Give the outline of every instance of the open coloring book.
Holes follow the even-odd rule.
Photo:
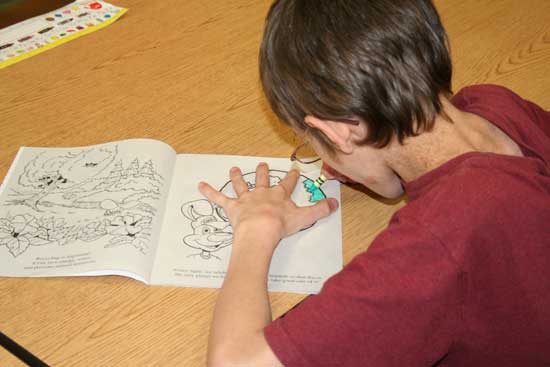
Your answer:
[[[224,211],[203,198],[197,188],[199,181],[205,181],[230,196],[234,196],[228,174],[231,166],[240,166],[250,188],[254,189],[256,165],[262,161],[269,164],[271,185],[278,183],[293,166],[289,159],[234,156],[177,154],[170,146],[156,140],[136,139],[78,148],[21,148],[0,190],[0,276],[29,277],[106,275],[110,274],[128,276],[149,284],[196,287],[220,287],[229,261],[232,241],[232,230]],[[339,211],[281,242],[275,252],[269,272],[269,290],[302,293],[317,293],[324,281],[342,268],[341,216]],[[311,183],[319,173],[318,166],[303,173],[292,197],[299,206],[311,205]],[[330,181],[314,194],[340,199],[339,183]]]

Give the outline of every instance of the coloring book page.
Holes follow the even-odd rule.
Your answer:
[[[230,167],[239,166],[250,190],[255,190],[255,167],[261,162],[269,163],[270,185],[277,185],[293,167],[300,169],[301,175],[292,197],[298,206],[307,206],[328,196],[340,200],[339,182],[329,181],[320,187],[314,184],[321,170],[315,165],[294,166],[290,159],[197,154],[176,154],[171,147],[160,141],[144,139],[134,139],[85,147],[67,148],[21,148],[0,190],[0,276],[27,277],[109,275],[123,275],[151,284],[196,287],[221,287],[232,249],[233,231],[223,209],[205,199],[198,190],[198,183],[204,180],[228,196],[235,197],[229,177]],[[318,293],[325,280],[342,269],[341,214],[340,210],[281,241],[274,253],[269,272],[268,290],[307,293]]]
[[[84,273],[110,274],[114,272],[144,280],[149,276],[157,242],[156,235],[164,207],[163,197],[168,190],[176,153],[164,143],[151,140],[131,140],[80,148],[21,148],[4,184],[0,196],[0,276],[39,276],[72,275]]]
[[[255,169],[259,162],[267,162],[270,168],[270,185],[278,184],[293,166],[289,159],[229,156],[188,155],[182,154],[177,157],[171,189],[168,198],[160,240],[163,245],[158,247],[152,277],[152,283],[170,285],[198,287],[221,287],[231,252],[232,236],[232,229],[223,210],[204,199],[197,188],[199,181],[205,181],[228,196],[235,197],[228,174],[231,167],[236,166],[241,168],[245,180],[252,191],[255,186]],[[268,287],[270,291],[292,291],[302,293],[317,293],[326,279],[342,269],[341,214],[339,210],[329,217],[321,220],[310,227],[281,241],[276,250],[270,267]],[[310,201],[313,194],[306,189],[306,183],[316,179],[320,172],[318,167],[307,167],[309,172],[302,172],[292,198],[298,206],[313,205]],[[322,196],[340,199],[339,182],[329,181],[322,186]]]

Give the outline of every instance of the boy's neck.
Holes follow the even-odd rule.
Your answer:
[[[414,137],[407,138],[402,146],[396,141],[388,148],[386,160],[396,173],[406,182],[414,180],[453,159],[468,152],[490,152],[500,154],[522,156],[521,150],[516,143],[496,126],[480,116],[459,110],[447,99],[442,96],[443,111],[453,122],[449,122],[441,113],[436,119],[433,129]]]

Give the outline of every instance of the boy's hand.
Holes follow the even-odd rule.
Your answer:
[[[263,239],[270,239],[274,246],[283,238],[311,225],[320,219],[329,215],[338,208],[338,201],[332,198],[323,200],[311,206],[299,207],[292,201],[290,197],[297,183],[299,176],[298,171],[292,170],[277,186],[269,187],[269,169],[267,164],[261,162],[256,168],[256,188],[250,192],[240,169],[234,166],[230,171],[230,178],[237,198],[231,198],[216,190],[208,184],[203,182],[199,183],[199,190],[207,199],[223,208],[230,221],[235,235],[241,232],[250,235],[256,234]]]

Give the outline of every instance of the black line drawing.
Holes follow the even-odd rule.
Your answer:
[[[142,253],[146,254],[149,248],[149,242],[151,234],[151,228],[152,217],[148,216],[144,216],[137,214],[116,217],[114,220],[109,223],[109,229],[108,233],[112,236],[108,244],[104,247],[112,247],[124,245],[130,245],[137,249]]]
[[[212,204],[208,200],[202,199],[183,204],[181,210],[182,214],[191,221],[191,226],[193,230],[192,234],[186,235],[183,239],[183,243],[192,248],[200,250],[200,252],[189,255],[186,257],[195,257],[200,256],[203,260],[216,259],[221,260],[221,258],[213,254],[213,253],[231,245],[233,236],[231,226],[227,219],[219,217]]]
[[[6,246],[13,257],[18,257],[31,247],[55,244],[63,246],[76,241],[93,242],[101,240],[106,248],[124,245],[132,246],[145,255],[148,252],[152,223],[156,214],[156,205],[160,199],[161,191],[164,186],[164,179],[156,170],[151,159],[141,163],[138,158],[119,157],[118,145],[106,146],[77,149],[67,152],[44,151],[37,154],[26,163],[15,185],[10,186],[6,200],[0,204],[16,214],[0,218],[0,246]]]
[[[215,259],[222,260],[219,256],[212,254],[232,244],[232,229],[228,218],[222,208],[212,203],[205,199],[199,199],[185,203],[181,207],[181,211],[184,216],[191,221],[191,227],[194,232],[183,237],[182,242],[190,248],[201,250],[186,257],[199,257],[205,260]],[[277,185],[287,175],[288,171],[269,169],[270,187]],[[242,175],[250,191],[255,188],[255,172],[250,172]],[[309,178],[300,174],[300,181],[297,187],[301,187],[306,193],[313,194],[309,189],[309,183],[314,182]],[[232,188],[231,181],[227,181],[219,190],[221,192],[230,197],[236,197]],[[315,223],[310,226],[301,230],[310,229]],[[326,195],[321,190],[317,188],[317,192],[321,191],[322,195]]]

